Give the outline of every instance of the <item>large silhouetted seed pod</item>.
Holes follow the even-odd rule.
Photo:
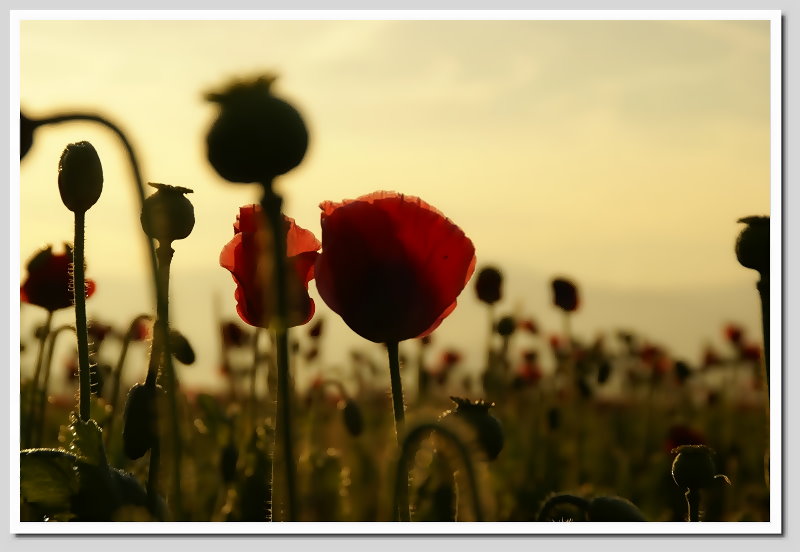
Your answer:
[[[475,283],[475,289],[479,300],[488,304],[492,304],[500,300],[502,296],[502,273],[497,269],[493,267],[484,267],[478,274]]]
[[[222,92],[207,95],[207,99],[220,105],[220,113],[206,137],[208,160],[217,172],[228,181],[241,183],[266,182],[293,169],[303,160],[308,144],[308,131],[300,114],[293,106],[272,94],[271,87],[275,77],[261,77],[251,82],[237,82]]]
[[[152,386],[136,383],[131,388],[128,394],[124,413],[123,442],[125,454],[132,459],[137,459],[143,456],[153,445],[158,437],[157,428],[157,416],[159,396],[163,394],[161,386]]]
[[[158,190],[145,200],[140,218],[143,230],[149,237],[159,240],[160,244],[186,238],[191,232],[195,223],[194,209],[192,204],[185,195],[194,191],[186,188],[157,183],[148,183],[148,185]]]
[[[738,261],[745,267],[757,270],[763,274],[769,273],[770,257],[770,218],[766,216],[751,216],[737,220],[747,225],[741,232],[736,241],[735,250]]]
[[[718,477],[713,456],[713,449],[704,445],[682,445],[672,450],[677,453],[672,465],[672,474],[674,482],[682,489],[695,490],[711,486]],[[726,479],[725,476],[718,476]]]

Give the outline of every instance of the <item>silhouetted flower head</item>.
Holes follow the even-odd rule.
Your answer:
[[[28,277],[20,288],[20,297],[22,302],[39,306],[51,312],[72,306],[74,298],[72,288],[71,266],[73,259],[72,249],[69,244],[65,244],[66,253],[54,254],[50,245],[36,254],[27,264]],[[89,279],[85,279],[87,299],[95,292],[95,283]]]
[[[99,200],[103,186],[103,171],[99,157],[94,147],[87,140],[76,143],[70,144],[65,148],[59,161],[58,174],[58,186],[62,201],[67,208],[74,212],[85,212]]]
[[[125,454],[131,459],[141,458],[153,445],[157,438],[158,403],[160,396],[164,396],[161,386],[153,386],[136,383],[130,389],[127,398],[124,411],[123,442]]]
[[[553,299],[554,305],[565,311],[570,312],[577,310],[579,303],[578,292],[574,283],[569,280],[561,278],[557,278],[552,281]]]
[[[161,245],[177,240],[186,238],[191,232],[195,224],[194,207],[185,195],[194,191],[186,188],[157,183],[147,183],[157,191],[145,200],[141,215],[142,228],[148,236],[158,240]]]
[[[730,483],[726,476],[717,474],[713,457],[714,453],[713,449],[704,445],[684,445],[671,450],[678,455],[673,459],[672,474],[674,482],[682,489],[695,490],[712,486],[718,478]]]
[[[762,274],[768,274],[770,261],[770,220],[768,216],[752,216],[739,219],[738,221],[747,225],[738,236],[735,247],[736,255],[739,262],[745,267],[757,270]]]
[[[308,131],[300,114],[293,106],[272,94],[273,76],[263,76],[250,82],[240,81],[234,83],[222,92],[207,94],[206,99],[220,105],[219,116],[212,126],[206,138],[208,159],[216,171],[228,181],[240,183],[262,182],[266,183],[296,167],[303,160],[308,144]]]
[[[731,323],[724,326],[724,334],[728,342],[735,346],[741,346],[744,335],[744,331],[742,327],[735,324]]]
[[[476,293],[479,300],[490,305],[498,301],[502,298],[502,282],[503,278],[500,270],[494,267],[488,266],[481,269],[476,277],[475,286]]]
[[[461,229],[434,208],[418,198],[392,192],[376,192],[356,199],[339,203],[325,202],[321,204],[322,250],[315,267],[317,289],[325,302],[357,334],[376,343],[396,342],[429,334],[455,309],[457,297],[471,277],[475,266],[474,246]]]
[[[444,412],[439,419],[443,421],[450,417],[466,422],[475,430],[478,443],[489,461],[494,460],[499,454],[503,448],[504,442],[504,433],[501,422],[488,411],[495,404],[479,400],[473,401],[466,398],[450,397],[455,404],[455,408]]]
[[[39,125],[38,121],[33,120],[27,117],[20,111],[20,160],[22,160],[27,154],[33,144],[35,130]]]
[[[498,322],[496,326],[496,330],[498,334],[504,337],[508,337],[512,335],[516,328],[516,323],[515,319],[511,316],[503,316]]]
[[[268,231],[259,205],[249,205],[241,207],[234,226],[234,238],[221,250],[220,265],[230,271],[237,286],[235,293],[238,314],[248,325],[268,328],[275,312],[275,303],[273,279],[273,266],[271,256],[264,255],[266,248],[272,248],[272,233]],[[315,306],[308,293],[308,284],[314,276],[314,264],[319,254],[320,243],[311,232],[296,225],[295,220],[284,216],[284,227],[286,231],[286,247],[287,261],[285,266],[289,309],[288,326],[295,326],[307,323],[313,317]]]

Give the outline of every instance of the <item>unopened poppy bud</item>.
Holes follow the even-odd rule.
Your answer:
[[[500,300],[502,296],[502,273],[497,269],[493,267],[485,267],[478,274],[475,285],[476,292],[479,300],[488,304],[492,304]]]
[[[361,411],[356,402],[351,399],[345,400],[342,408],[342,412],[344,424],[348,431],[352,436],[357,437],[363,432],[363,417]]]
[[[681,489],[695,490],[711,486],[717,479],[722,479],[729,483],[726,476],[716,474],[716,468],[713,458],[713,450],[705,445],[682,445],[672,450],[673,453],[677,453],[672,465],[672,478]]]
[[[445,420],[449,417],[464,421],[475,430],[478,442],[489,461],[494,460],[503,449],[504,441],[504,432],[500,421],[488,412],[495,404],[481,400],[472,401],[466,398],[450,397],[452,401],[456,404],[456,408],[443,413],[439,420]]]
[[[293,106],[272,94],[271,87],[276,77],[264,76],[250,82],[236,82],[221,93],[207,94],[206,99],[221,106],[219,116],[212,126],[206,138],[208,160],[217,172],[228,181],[241,183],[264,182],[289,171],[301,163],[308,147],[308,131],[300,114]]]
[[[554,304],[558,307],[565,311],[570,312],[577,310],[579,303],[577,288],[571,281],[561,278],[557,278],[552,281],[553,296]]]
[[[67,208],[74,212],[84,212],[96,203],[100,196],[103,188],[103,174],[101,162],[95,149],[87,140],[67,145],[62,153],[59,163],[58,186],[62,201]]]
[[[229,483],[233,482],[236,476],[236,470],[238,459],[238,450],[234,443],[229,443],[221,449],[220,458],[220,469],[223,480],[225,483]]]
[[[166,243],[185,238],[191,233],[195,223],[194,209],[189,199],[184,196],[188,193],[193,193],[193,190],[186,188],[157,183],[147,183],[158,190],[145,200],[140,218],[143,230],[150,237],[158,240],[160,244]]]
[[[128,394],[124,412],[123,443],[125,454],[132,459],[137,459],[143,456],[155,443],[157,439],[157,416],[159,396],[163,394],[161,386],[153,386],[136,383],[131,388]]]
[[[496,330],[498,334],[504,337],[507,337],[513,334],[516,328],[516,322],[514,318],[510,316],[503,316],[497,324]]]
[[[20,114],[20,161],[24,158],[32,146],[33,145],[34,133],[35,129],[39,126],[39,122],[26,117],[21,111]]]
[[[752,216],[739,219],[738,221],[747,225],[738,236],[735,247],[736,255],[739,262],[745,267],[757,270],[763,274],[768,274],[770,269],[770,218],[766,216]]]
[[[170,343],[172,356],[182,363],[188,365],[194,364],[196,358],[194,350],[186,337],[175,329],[170,329]]]

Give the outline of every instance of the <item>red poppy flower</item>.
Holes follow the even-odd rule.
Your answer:
[[[342,317],[348,326],[364,338],[377,343],[396,342],[429,334],[454,310],[457,298],[474,272],[476,260],[473,245],[461,229],[434,208],[418,198],[392,192],[381,191],[340,203],[325,202],[320,205],[323,249],[314,269],[318,291],[328,306]]]
[[[273,269],[271,256],[262,254],[269,247],[273,236],[267,230],[258,204],[241,207],[234,226],[234,238],[224,246],[220,256],[220,265],[231,272],[237,287],[235,293],[238,314],[245,323],[258,327],[268,327],[274,311]],[[314,264],[319,254],[320,243],[311,232],[296,225],[294,219],[283,216],[287,237],[286,253],[287,293],[289,300],[289,326],[303,325],[312,318],[315,309],[313,300],[308,296],[308,283],[314,276]]]
[[[19,290],[21,301],[42,307],[51,312],[72,306],[74,300],[71,280],[72,248],[65,243],[65,253],[59,254],[53,254],[51,245],[40,251],[27,264],[28,277]],[[87,299],[95,292],[95,283],[89,279],[85,279]]]

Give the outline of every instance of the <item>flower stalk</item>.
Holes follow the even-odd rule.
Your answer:
[[[44,432],[45,422],[45,414],[51,369],[56,339],[61,332],[71,329],[74,330],[74,326],[70,325],[62,325],[49,333],[48,338],[49,343],[45,359],[42,368],[44,372],[41,393],[37,400],[39,400],[36,418],[36,432],[32,446],[39,447],[41,444]]]
[[[289,366],[289,349],[288,330],[289,310],[285,267],[286,261],[286,235],[283,222],[282,209],[283,198],[272,190],[272,182],[263,182],[264,194],[260,202],[262,211],[266,216],[273,238],[272,252],[274,259],[273,269],[276,301],[276,313],[272,320],[275,336],[277,363],[277,404],[275,446],[281,444],[285,489],[285,504],[287,520],[293,521],[297,520],[296,504],[296,469],[293,448],[293,439],[291,417],[291,398]],[[273,463],[273,492],[276,486],[275,463]]]
[[[90,393],[91,395],[89,354],[88,343],[88,328],[86,314],[85,292],[84,247],[85,234],[84,230],[85,218],[85,211],[77,211],[75,215],[75,236],[73,254],[74,293],[77,341],[79,368],[79,414],[81,421],[87,422],[90,418]]]
[[[51,331],[53,312],[48,310],[46,321],[39,336],[39,344],[34,372],[33,378],[30,385],[28,401],[27,400],[28,412],[26,418],[27,424],[22,444],[23,448],[31,447],[35,422],[34,418],[36,410],[37,401],[37,397],[39,390],[39,381],[42,369],[47,338]]]
[[[395,341],[386,343],[389,362],[389,366],[396,438],[398,446],[402,446],[401,439],[401,435],[403,432],[405,406],[403,397],[402,384],[400,372],[399,353],[399,343]],[[410,521],[408,490],[408,477],[406,471],[406,475],[405,486],[400,481],[396,490],[394,504],[398,521]]]

